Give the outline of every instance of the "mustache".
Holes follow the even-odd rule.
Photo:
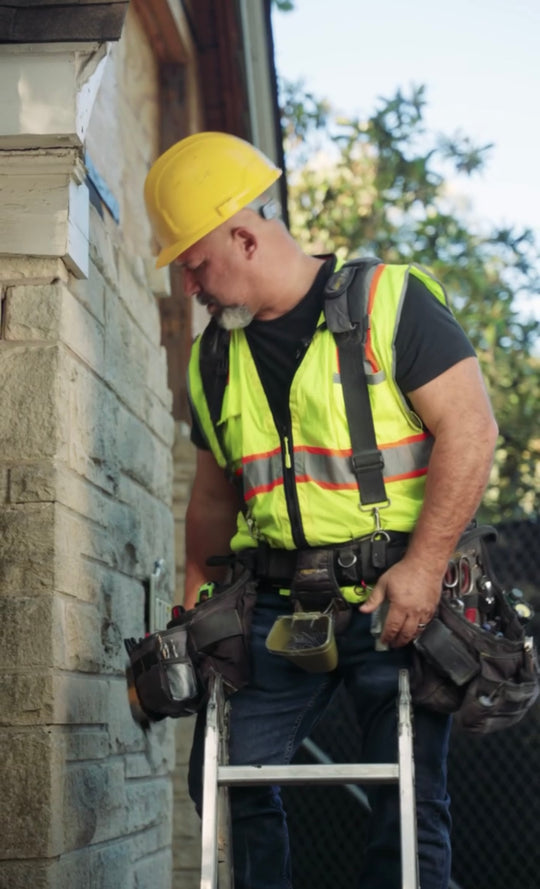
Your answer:
[[[205,292],[201,292],[197,294],[196,299],[199,304],[204,307],[208,307],[210,305],[221,308],[221,304],[219,300],[209,294]]]

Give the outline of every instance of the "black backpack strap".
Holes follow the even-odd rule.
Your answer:
[[[208,405],[210,415],[220,446],[222,445],[219,427],[219,423],[224,393],[227,380],[229,363],[229,333],[219,326],[212,318],[202,334],[199,355],[199,362],[202,385]]]
[[[223,399],[229,371],[229,353],[230,333],[219,326],[212,318],[202,334],[199,355],[199,364],[202,384],[209,410],[210,417],[222,453],[226,459],[226,452],[223,434],[223,426],[220,422]],[[243,485],[241,476],[235,476],[227,466],[225,470],[226,477],[237,490],[241,509],[245,513],[245,505],[243,497]]]
[[[352,448],[351,464],[358,484],[361,506],[384,504],[388,502],[383,478],[384,458],[377,446],[364,363],[365,342],[367,333],[367,307],[370,283],[373,271],[380,261],[374,257],[348,263],[330,277],[325,289],[325,315],[328,328],[334,335],[338,348],[342,386]]]
[[[210,418],[222,453],[226,458],[223,436],[223,428],[220,422],[223,399],[229,370],[229,349],[230,333],[219,326],[212,318],[202,334],[199,355],[199,364],[202,384],[209,410]],[[226,474],[230,481],[234,481],[232,475],[226,468]]]

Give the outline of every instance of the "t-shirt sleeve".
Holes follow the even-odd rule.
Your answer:
[[[447,306],[443,305],[418,278],[410,274],[396,337],[396,380],[403,394],[412,392],[441,374],[465,358],[475,356],[474,348]]]

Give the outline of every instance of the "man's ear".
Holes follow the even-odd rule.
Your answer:
[[[232,229],[232,236],[236,244],[241,250],[244,255],[250,260],[255,253],[258,245],[256,235],[252,230],[245,227],[240,226]]]

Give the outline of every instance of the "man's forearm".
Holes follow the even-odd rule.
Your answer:
[[[374,611],[385,598],[389,601],[389,609],[381,637],[382,642],[395,646],[406,645],[435,614],[441,594],[443,576],[460,535],[477,510],[489,477],[497,434],[497,428],[475,359],[467,359],[411,395],[413,406],[434,436],[434,444],[429,464],[423,505],[407,550],[402,560],[389,568],[378,580],[369,598],[359,609],[367,613]]]
[[[444,374],[410,395],[414,408],[434,437],[434,445],[429,463],[424,502],[407,554],[408,560],[427,563],[442,576],[448,560],[463,529],[475,514],[489,479],[498,431],[477,360],[470,357],[457,364]]]
[[[448,561],[464,528],[476,513],[489,479],[497,431],[494,422],[485,426],[481,434],[477,433],[474,442],[457,435],[440,436],[436,439],[431,456],[427,478],[424,503],[409,546],[408,556],[413,559],[428,560],[434,571],[443,575]]]
[[[184,604],[187,609],[194,606],[199,586],[208,580],[219,581],[223,580],[226,567],[207,567],[206,560],[211,556],[230,553],[230,541],[236,528],[236,517],[231,514],[230,503],[223,504],[215,500],[207,504],[191,499],[186,514],[186,536],[185,585]]]

